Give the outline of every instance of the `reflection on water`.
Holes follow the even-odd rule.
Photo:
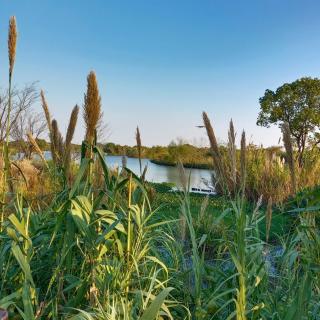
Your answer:
[[[147,159],[142,159],[142,169],[146,164],[148,167],[146,178],[147,181],[160,183],[165,182],[173,183],[178,187],[180,186],[180,182],[179,171],[177,167],[158,165],[151,162]],[[188,177],[190,174],[190,187],[202,188],[206,189],[213,184],[211,184],[211,171],[203,169],[192,169],[186,168],[185,170]],[[127,158],[127,167],[135,173],[139,175],[140,174],[139,161],[137,158]],[[107,165],[110,167],[121,167],[122,161],[122,156],[107,156],[106,159]]]

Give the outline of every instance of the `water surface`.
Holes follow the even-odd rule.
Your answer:
[[[178,187],[180,187],[179,171],[177,167],[154,164],[148,159],[142,159],[142,171],[146,164],[148,167],[146,177],[147,181],[159,183],[166,182],[175,184]],[[186,168],[185,170],[188,177],[190,174],[190,187],[193,187],[207,189],[211,184],[211,171],[204,169],[196,169]],[[122,156],[106,156],[106,162],[109,167],[113,168],[122,166]],[[139,160],[136,158],[127,158],[127,167],[139,176],[140,174]]]

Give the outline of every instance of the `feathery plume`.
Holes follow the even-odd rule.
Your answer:
[[[16,20],[14,16],[12,16],[9,21],[8,43],[8,47],[9,65],[9,78],[11,79],[13,71],[15,61],[16,53],[17,35],[17,31]]]
[[[40,94],[41,98],[42,106],[45,116],[49,132],[50,144],[51,153],[54,164],[55,163],[57,162],[56,156],[56,152],[54,146],[53,136],[53,132],[51,116],[46,98],[45,97],[43,90],[41,90]]]
[[[71,144],[74,134],[77,122],[79,110],[79,108],[77,104],[73,109],[71,113],[71,114],[67,131],[66,136],[64,149],[65,149],[64,159],[64,163],[65,175],[68,180],[69,176],[69,172],[71,159]]]
[[[236,159],[236,153],[235,138],[235,134],[234,127],[232,119],[231,118],[229,126],[228,139],[228,149],[230,161],[230,165],[232,186],[233,192],[237,191],[236,190],[237,182],[237,178]]]
[[[138,126],[136,129],[136,140],[138,152],[139,163],[140,169],[140,174],[142,174],[142,170],[141,153],[142,153],[141,150],[142,149],[141,138],[139,128]]]
[[[79,110],[79,108],[77,104],[73,109],[71,114],[67,131],[65,143],[66,147],[66,149],[69,147],[73,138],[77,122]]]
[[[229,192],[226,180],[225,170],[217,141],[214,132],[213,128],[209,119],[206,113],[207,112],[203,112],[203,119],[204,125],[206,129],[209,140],[213,158],[215,172],[215,176],[217,179],[217,183],[221,190],[218,191],[222,192],[225,191]]]
[[[246,174],[246,140],[245,131],[242,132],[241,141],[241,149],[240,154],[241,180],[241,186],[243,194],[245,192]]]
[[[62,136],[59,130],[57,121],[54,118],[52,121],[53,139],[53,141],[56,159],[57,159],[57,163],[61,165],[61,161],[63,158],[64,151],[63,140]]]
[[[52,130],[51,115],[49,109],[48,104],[45,97],[43,90],[41,90],[40,95],[41,97],[42,107],[44,111],[47,123],[48,129],[49,129],[49,133],[52,134]]]
[[[286,122],[282,125],[283,139],[283,140],[286,152],[287,160],[289,167],[290,172],[291,180],[292,193],[295,193],[296,189],[296,185],[295,166],[294,162],[293,149],[291,135],[289,124]]]
[[[86,127],[86,133],[85,140],[91,145],[93,144],[98,123],[101,118],[101,99],[99,93],[97,81],[95,73],[92,70],[87,77],[87,91],[84,97],[83,116]]]
[[[187,193],[188,191],[188,181],[184,167],[182,162],[179,160],[177,165],[179,174],[180,182],[181,186],[183,189],[184,193]]]
[[[40,157],[41,159],[46,165],[48,168],[48,166],[43,153],[38,144],[31,133],[32,132],[28,132],[27,135],[28,139],[30,143],[33,147],[35,151]]]

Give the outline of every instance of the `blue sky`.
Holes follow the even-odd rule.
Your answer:
[[[5,87],[7,78],[7,54],[6,43],[8,19],[12,15],[16,15],[19,29],[19,38],[14,82],[19,86],[32,81],[39,81],[39,87],[45,90],[53,116],[58,119],[62,131],[66,128],[70,111],[76,103],[82,105],[86,82],[86,76],[90,70],[95,70],[99,83],[105,118],[111,133],[109,140],[123,144],[134,144],[134,132],[136,125],[140,127],[143,143],[148,145],[167,144],[176,137],[200,141],[205,137],[204,131],[194,126],[201,124],[201,112],[206,109],[221,141],[226,140],[228,122],[232,116],[238,133],[244,128],[252,141],[266,145],[277,145],[280,134],[277,128],[264,129],[255,125],[259,107],[258,99],[267,88],[272,89],[303,76],[319,77],[320,73],[320,2],[307,0],[237,0],[231,1],[197,0],[66,0],[0,0],[0,86]],[[84,130],[80,125],[76,133],[76,141],[80,143]],[[39,104],[34,108],[41,110]]]

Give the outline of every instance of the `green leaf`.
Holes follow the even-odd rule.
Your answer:
[[[29,283],[28,285],[26,281],[23,286],[22,297],[24,308],[24,314],[28,320],[33,320],[35,319],[33,309],[31,298]]]
[[[92,159],[86,159],[86,158],[82,160],[78,173],[74,182],[73,185],[72,189],[70,191],[69,195],[69,199],[72,199],[76,191],[79,186],[82,179],[88,167],[91,160]]]
[[[26,280],[27,280],[35,287],[31,273],[30,266],[25,255],[22,252],[19,246],[14,242],[13,243],[11,249],[12,252],[19,264],[25,276]]]
[[[169,293],[174,289],[170,287],[163,289],[161,293],[157,295],[150,305],[145,311],[140,319],[141,320],[151,320],[155,319],[161,308],[161,307]]]

